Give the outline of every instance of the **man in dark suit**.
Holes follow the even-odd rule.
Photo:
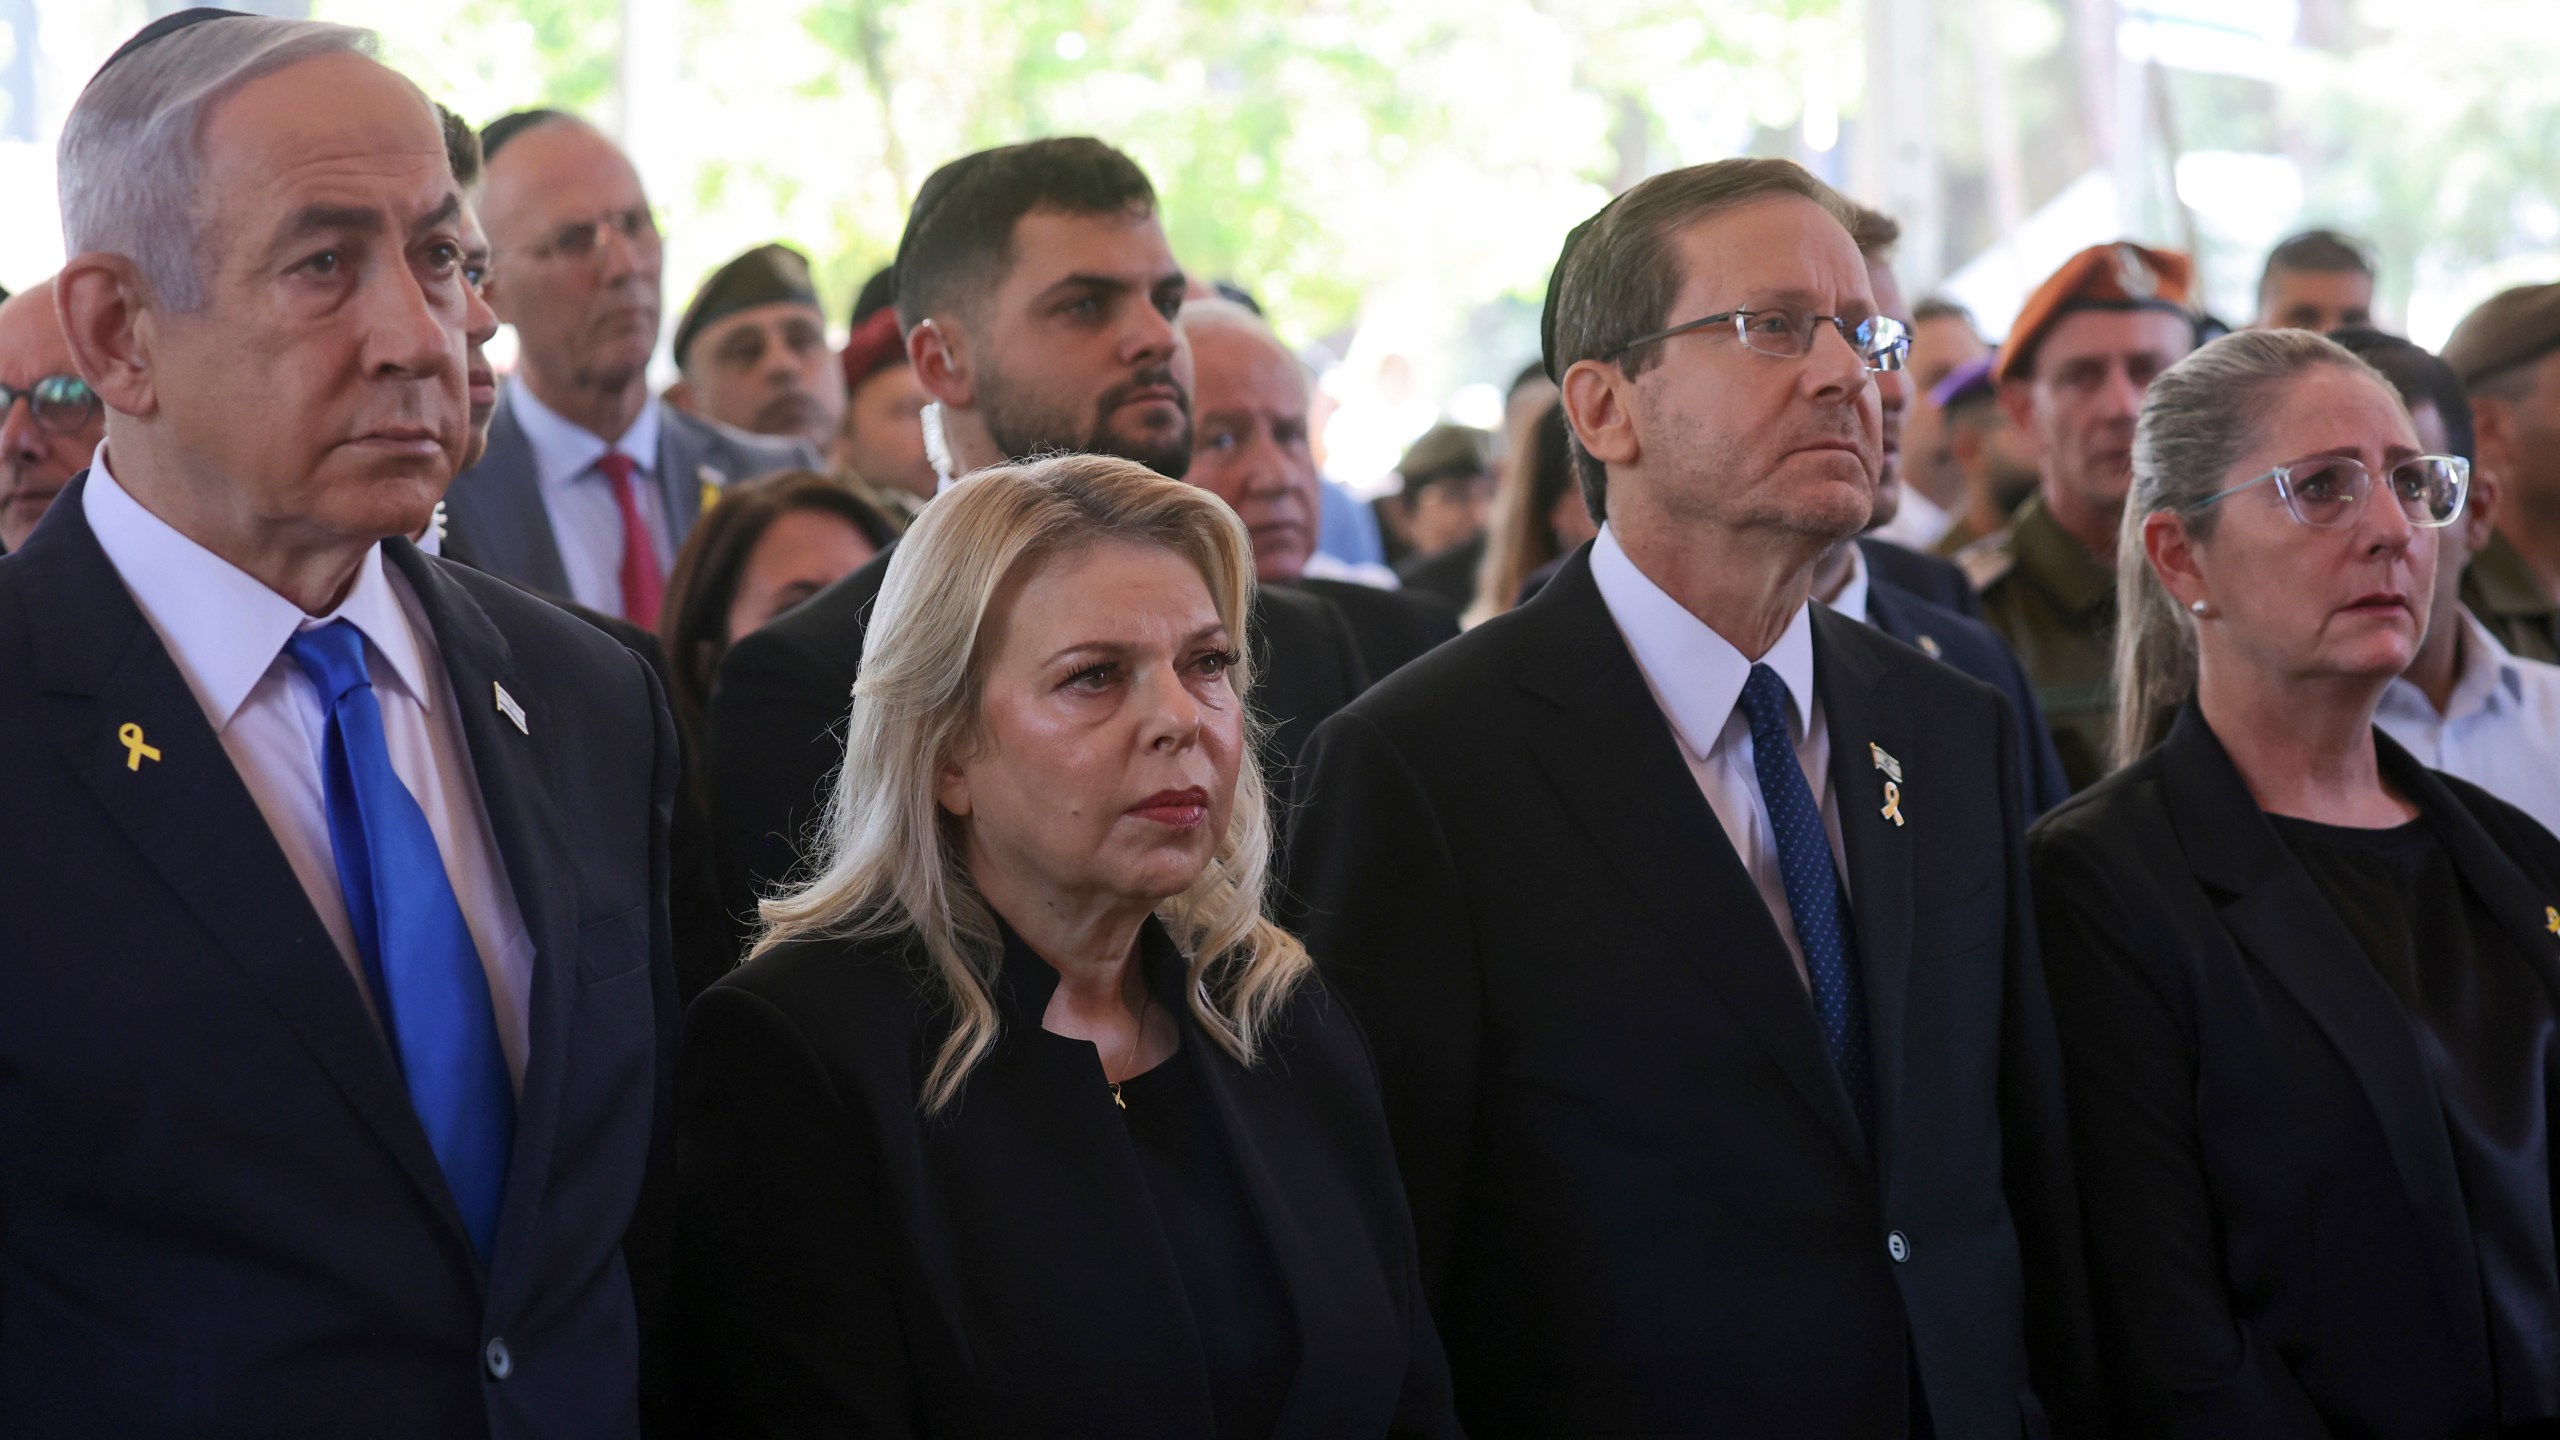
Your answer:
[[[446,505],[459,552],[492,574],[651,627],[677,550],[706,502],[727,484],[783,468],[815,468],[818,456],[804,441],[744,434],[665,405],[648,388],[646,366],[657,337],[661,300],[661,240],[636,172],[617,146],[585,122],[559,111],[531,111],[505,117],[483,131],[485,177],[476,208],[492,246],[486,284],[490,304],[519,337],[519,369],[501,390],[484,455],[454,480]]]
[[[0,1428],[14,1439],[345,1434],[523,1437],[638,1435],[642,1339],[663,1313],[664,1237],[646,1177],[665,1161],[675,1016],[666,898],[676,739],[655,682],[622,646],[508,585],[422,554],[412,544],[465,447],[465,336],[491,322],[463,278],[456,192],[429,104],[346,27],[192,11],[152,25],[100,70],[66,122],[61,180],[70,261],[59,281],[74,360],[109,408],[104,448],[23,550],[0,561],[0,765],[11,777],[10,822],[0,827],[0,1310]],[[195,170],[165,160],[168,134],[194,137]]]
[[[1547,337],[1599,536],[1532,601],[1422,658],[1322,725],[1308,755],[1293,865],[1310,951],[1372,1037],[1438,1321],[1469,1433],[1856,1437],[2037,1435],[2077,1414],[2089,1358],[2056,1051],[2024,881],[2015,722],[1997,693],[1807,599],[1815,559],[1869,521],[1880,445],[1876,371],[1900,363],[1900,327],[1879,319],[1839,198],[1789,161],[1735,160],[1654,176],[1569,237],[1551,288]]]
[[[1389,590],[1351,580],[1313,577],[1306,573],[1317,554],[1322,478],[1312,450],[1310,418],[1311,383],[1307,369],[1255,312],[1231,300],[1216,298],[1186,303],[1178,324],[1193,353],[1196,379],[1193,455],[1186,478],[1220,496],[1245,522],[1253,543],[1258,579],[1263,585],[1288,585],[1319,595],[1343,611],[1372,680],[1381,678],[1459,633],[1459,613],[1442,598],[1424,592]]]
[[[1187,284],[1163,234],[1150,181],[1128,157],[1092,138],[1061,137],[974,153],[940,168],[919,189],[895,261],[896,304],[915,376],[934,400],[928,436],[939,435],[938,465],[948,477],[1054,450],[1116,454],[1179,478],[1191,464],[1191,354],[1174,322]],[[895,548],[729,648],[710,705],[710,781],[723,901],[739,919],[797,867],[808,828],[842,757],[842,733],[869,615]],[[1249,625],[1260,669],[1254,698],[1267,727],[1263,763],[1277,786],[1315,724],[1365,688],[1368,678],[1348,624],[1338,609],[1310,595],[1268,588],[1258,593]]]

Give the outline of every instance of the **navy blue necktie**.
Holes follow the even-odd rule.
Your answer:
[[[327,717],[324,770],[326,808],[336,867],[359,954],[413,1104],[471,1239],[485,1262],[493,1247],[513,1139],[515,1103],[485,974],[425,815],[390,761],[379,702],[370,681],[362,634],[346,621],[298,632],[285,648],[319,690]]]
[[[1863,1129],[1872,1137],[1874,1102],[1866,1017],[1849,911],[1819,807],[1803,773],[1786,720],[1784,682],[1767,665],[1754,664],[1740,699],[1752,733],[1756,777],[1776,840],[1785,893],[1807,969],[1814,1006],[1827,1049]]]

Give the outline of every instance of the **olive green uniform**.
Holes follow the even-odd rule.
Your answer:
[[[2460,585],[2459,600],[2517,657],[2547,662],[2560,662],[2560,605],[2546,592],[2526,560],[2500,535],[2495,534],[2471,559]]]
[[[2029,498],[2008,528],[1968,545],[1957,557],[1982,595],[1982,620],[2000,633],[2015,650],[2038,696],[2071,789],[2084,789],[2108,772],[2107,753],[2113,715],[2112,676],[2117,615],[2114,568],[2101,562],[2053,520],[2039,498]]]

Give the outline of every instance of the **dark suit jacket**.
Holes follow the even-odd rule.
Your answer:
[[[1953,562],[1870,536],[1861,536],[1855,541],[1872,579],[1882,579],[1906,593],[1969,618],[1978,619],[1981,612],[1980,596],[1961,567]]]
[[[2030,823],[2068,798],[2071,793],[2033,687],[2016,655],[1996,633],[1979,621],[1914,595],[1871,573],[1867,605],[1876,628],[2006,695],[2018,730],[2026,818]]]
[[[1407,590],[1433,595],[1462,612],[1474,601],[1479,574],[1489,540],[1481,531],[1476,536],[1429,556],[1410,556],[1395,567]]]
[[[1294,867],[1312,953],[1373,1040],[1433,1299],[1469,1432],[1888,1438],[1904,1433],[1915,1369],[1940,1437],[2043,1433],[2036,1388],[2059,1420],[2075,1414],[2088,1363],[2058,1067],[2024,876],[2014,719],[1995,692],[1819,606],[1812,619],[1870,1028],[1880,1133],[1871,1147],[1829,1062],[1809,997],[1766,905],[1710,810],[1579,552],[1533,601],[1421,659],[1322,725],[1308,756]],[[1886,821],[1873,744],[1901,765],[1903,827]]]
[[[77,482],[27,547],[0,565],[0,769],[9,779],[0,849],[0,1251],[0,1432],[12,1437],[632,1436],[641,1321],[657,1318],[664,1223],[635,1212],[668,1129],[675,1019],[666,895],[676,741],[656,684],[620,646],[510,586],[386,542],[434,627],[500,854],[535,946],[529,1056],[496,1251],[486,1268],[473,1253],[382,1031],[185,681],[99,548],[82,506]],[[117,734],[137,723],[162,756],[132,769]],[[492,704],[502,683],[530,721],[522,734]]]
[[[871,611],[897,550],[894,545],[832,586],[730,646],[720,666],[709,708],[708,739],[714,841],[722,903],[744,926],[759,896],[776,889],[801,861],[803,840],[843,759],[843,734]],[[1258,591],[1248,626],[1258,669],[1253,705],[1268,727],[1263,758],[1274,796],[1287,793],[1289,769],[1316,724],[1365,688],[1368,679],[1350,628],[1338,608],[1309,595],[1271,586]]]
[[[1363,665],[1374,682],[1460,633],[1460,612],[1438,596],[1426,593],[1389,590],[1352,581],[1303,578],[1294,587],[1328,601],[1341,611],[1356,642]]]
[[[457,475],[446,496],[450,553],[480,569],[548,595],[567,595],[568,584],[556,537],[543,504],[531,446],[512,410],[512,389],[501,387],[485,451],[479,463]],[[651,475],[674,522],[674,541],[679,548],[702,511],[702,491],[787,468],[817,468],[820,460],[804,441],[750,434],[698,418],[662,401],[657,454]]]
[[[696,1429],[705,1436],[1213,1436],[1199,1337],[1148,1186],[1092,1045],[1040,1028],[1058,973],[1011,936],[996,988],[1005,1030],[951,1111],[929,1120],[919,1112],[921,1082],[945,1029],[938,1005],[920,990],[908,939],[792,943],[755,959],[708,992],[688,1016],[682,1093],[680,1294]],[[1276,1016],[1267,1053],[1248,1071],[1208,1039],[1188,1012],[1185,960],[1152,921],[1141,943],[1158,1008],[1177,1017],[1295,1318],[1298,1364],[1277,1437],[1454,1436],[1446,1368],[1418,1287],[1413,1243],[1369,1060],[1350,1021],[1311,979]]]
[[[2031,863],[2066,1052],[2102,1340],[2126,1436],[2431,1438],[2497,1431],[2479,1264],[2437,1094],[2406,1011],[2261,809],[2201,714],[2190,705],[2161,746],[2047,817],[2031,839]],[[2518,810],[2459,780],[2427,771],[2377,731],[2385,778],[2416,806],[2461,873],[2560,996],[2560,945],[2545,926],[2560,885],[2560,843]]]

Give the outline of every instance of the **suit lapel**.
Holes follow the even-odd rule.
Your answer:
[[[78,481],[57,500],[44,534],[17,558],[37,581],[23,588],[33,609],[36,681],[46,697],[46,723],[64,764],[287,1025],[394,1157],[466,1255],[470,1242],[377,1022],[258,808],[168,652],[122,585],[86,523]],[[134,724],[160,755],[135,767],[117,735]]]
[[[474,556],[486,561],[486,569],[548,594],[568,595],[568,582],[557,539],[543,501],[540,478],[530,443],[512,412],[509,391],[504,387],[492,418],[487,450],[479,464],[456,484],[455,517]]]
[[[1578,553],[1522,615],[1547,632],[1523,665],[1519,683],[1558,707],[1533,733],[1532,750],[1588,836],[1675,944],[1695,955],[1697,970],[1861,1166],[1872,1165],[1870,1150],[1821,1039],[1808,994],[1763,898],[1701,793],[1671,730],[1590,577],[1587,553]]]
[[[564,717],[550,708],[540,678],[515,669],[511,648],[479,604],[437,565],[404,541],[386,542],[386,556],[409,582],[433,628],[493,835],[534,948],[526,1065],[518,1107],[518,1123],[492,1269],[532,1221],[556,1137],[575,997],[576,886],[560,859],[572,853],[558,799],[561,787],[548,750]],[[497,704],[501,687],[526,718],[521,731]]]
[[[2362,948],[2266,818],[2200,713],[2191,705],[2181,713],[2164,748],[2163,771],[2171,815],[2190,866],[2207,887],[2223,896],[2222,920],[2239,944],[2312,1018],[2364,1089],[2446,1295],[2449,1315],[2464,1321],[2481,1314],[2482,1298],[2469,1222],[2437,1093],[2403,1006],[2363,956]]]
[[[1818,604],[1814,610],[1816,681],[1830,743],[1830,779],[1838,809],[1876,1085],[1880,1156],[1890,1162],[1889,1142],[1898,1132],[1912,938],[1914,832],[1926,822],[1906,814],[1900,824],[1887,816],[1885,785],[1891,779],[1900,793],[1908,786],[1882,768],[1888,761],[1898,767],[1917,751],[1904,709],[1879,703],[1884,668],[1862,626]],[[1924,818],[1932,807],[1925,797],[1916,812]],[[1903,814],[1898,792],[1894,813]]]

